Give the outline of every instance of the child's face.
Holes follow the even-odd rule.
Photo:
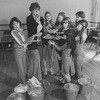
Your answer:
[[[79,22],[77,21],[82,20],[82,18],[77,15],[76,16],[76,21]]]
[[[47,13],[49,14],[46,14],[46,20],[49,21],[52,19],[51,14]]]
[[[68,21],[64,21],[63,26],[64,28],[68,28],[69,24]]]
[[[32,15],[36,16],[37,18],[39,16],[40,12],[41,11],[37,8],[38,9],[33,9],[32,11]]]
[[[58,18],[58,22],[62,22],[63,20],[63,16],[59,15]]]
[[[15,21],[13,23],[13,28],[16,30],[20,28],[20,23]]]
[[[82,25],[80,24],[77,25],[77,30],[80,31],[81,31],[82,27]]]

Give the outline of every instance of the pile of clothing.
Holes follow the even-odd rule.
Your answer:
[[[20,84],[14,88],[14,92],[10,94],[7,98],[7,100],[25,100],[26,96],[25,95],[26,91],[30,96],[37,96],[45,92],[44,91],[44,90],[42,86],[41,82],[39,82],[37,78],[33,76],[32,78],[28,80],[26,85],[24,84]]]

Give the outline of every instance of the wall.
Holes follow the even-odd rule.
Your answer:
[[[91,14],[92,0],[0,0],[0,24],[9,24],[9,22],[11,18],[12,17],[16,16],[17,17],[23,22],[21,23],[26,23],[26,19],[27,15],[29,15],[30,14],[29,9],[30,4],[35,1],[38,1],[41,7],[41,15],[44,16],[45,11],[50,11],[52,14],[54,22],[56,18],[58,13],[61,11],[67,12],[66,13],[66,15],[69,16],[72,20],[73,22],[75,19],[75,13],[80,10],[83,10],[86,14],[86,19],[90,21],[91,19]],[[3,27],[0,27],[0,29],[3,29]]]
[[[100,0],[92,0],[92,9],[91,16],[91,20],[95,22],[100,22]],[[91,25],[97,27],[100,25],[96,23],[94,24]]]
[[[55,19],[58,13],[58,12],[63,11],[65,11],[67,15],[67,16],[71,17],[72,20],[76,19],[75,18],[75,13],[80,10],[83,10],[86,14],[86,19],[90,20],[91,14],[91,10],[92,0],[0,0],[0,24],[5,23],[9,23],[9,21],[11,17],[15,16],[19,17],[22,21],[23,22],[25,22],[26,18],[26,16],[30,13],[29,11],[29,7],[32,2],[37,1],[38,1],[41,7],[41,15],[44,16],[44,12],[48,10],[49,11],[51,11],[54,18]]]

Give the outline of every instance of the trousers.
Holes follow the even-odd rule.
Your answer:
[[[41,81],[42,79],[42,75],[40,63],[40,57],[38,49],[34,49],[36,50],[28,50],[28,55],[29,63],[28,67],[27,72],[28,77],[32,78],[32,76],[34,76],[39,80]]]
[[[26,70],[26,51],[25,53],[24,48],[16,48],[14,51],[15,59],[18,67],[17,71],[18,69],[17,73],[17,77],[20,84],[21,83],[25,84],[26,82],[25,83]]]

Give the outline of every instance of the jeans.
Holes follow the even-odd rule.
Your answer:
[[[34,49],[36,50],[28,50],[28,51],[29,65],[27,69],[27,74],[29,78],[32,78],[32,76],[35,76],[38,80],[42,80],[42,76],[40,64],[40,57],[38,49]]]

